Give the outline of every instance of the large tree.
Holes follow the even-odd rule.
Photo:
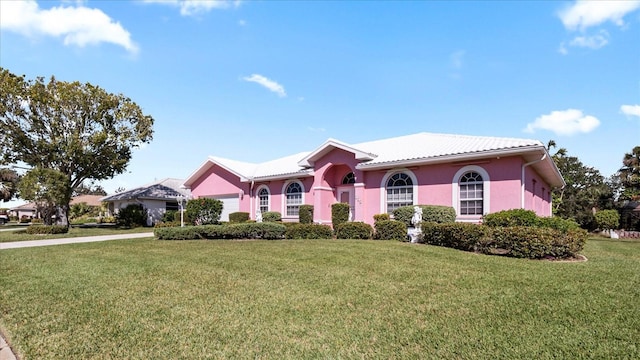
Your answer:
[[[618,173],[622,190],[620,196],[620,200],[635,200],[640,199],[640,146],[635,146],[630,153],[626,153],[623,158],[623,164]]]
[[[0,168],[0,200],[4,202],[10,201],[14,196],[17,192],[17,185],[19,178],[18,174],[13,170],[6,168]]]
[[[74,191],[86,180],[104,180],[124,172],[131,158],[133,149],[152,140],[154,118],[145,114],[137,104],[122,94],[113,94],[89,83],[57,81],[53,76],[48,82],[42,77],[30,81],[23,76],[16,76],[4,68],[0,69],[0,146],[3,150],[0,161],[6,163],[24,163],[34,168],[55,170],[67,176],[64,200],[60,206],[60,223],[68,224],[69,200]]]
[[[554,215],[564,218],[571,218],[576,220],[583,228],[590,229],[594,228],[595,224],[593,214],[594,209],[609,209],[613,206],[611,199],[614,194],[614,190],[597,169],[585,165],[576,157],[567,155],[567,150],[561,147],[552,157],[555,163],[566,182],[566,186],[561,189],[557,189],[553,191],[553,201]]]

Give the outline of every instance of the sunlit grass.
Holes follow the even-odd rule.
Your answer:
[[[134,240],[0,251],[0,326],[24,359],[95,358],[503,358],[640,358],[640,243],[590,239],[584,252],[590,261],[581,263],[554,263],[471,254],[444,248],[387,241],[178,241]]]

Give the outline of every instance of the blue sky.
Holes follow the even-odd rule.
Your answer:
[[[0,0],[0,66],[29,78],[55,75],[59,80],[89,82],[112,92],[125,94],[155,118],[154,142],[136,151],[126,173],[101,183],[109,193],[120,187],[130,188],[167,177],[187,178],[210,154],[253,163],[314,149],[328,138],[354,143],[425,131],[429,132],[539,139],[546,144],[550,139],[608,177],[620,167],[622,156],[640,143],[640,1],[600,2],[362,1],[11,1]]]

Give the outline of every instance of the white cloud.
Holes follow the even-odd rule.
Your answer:
[[[464,55],[465,57],[465,51],[463,50],[458,50],[451,54],[450,57],[451,66],[456,69],[460,69],[463,65]]]
[[[624,114],[628,116],[633,116],[640,117],[640,105],[622,105],[620,109],[620,111]]]
[[[568,53],[568,51],[566,47],[564,42],[562,42],[559,47],[558,50],[559,53],[563,55],[567,55]]]
[[[587,133],[599,126],[600,122],[598,119],[592,116],[583,114],[582,110],[572,109],[561,111],[553,111],[549,114],[538,117],[533,123],[529,123],[524,130],[526,132],[532,133],[537,129],[548,130],[553,132],[558,135],[572,135],[576,133]]]
[[[590,27],[596,26],[606,22],[610,21],[619,26],[624,26],[624,16],[640,8],[640,0],[628,0],[616,1],[612,0],[604,1],[594,1],[578,0],[572,5],[559,12],[558,15],[566,28],[573,31],[578,30],[583,31]]]
[[[247,77],[243,77],[243,80],[250,82],[254,82],[262,86],[275,93],[280,97],[286,97],[286,93],[284,87],[276,82],[258,74],[253,74]]]
[[[107,15],[100,10],[85,7],[80,3],[76,6],[66,6],[54,7],[48,10],[40,9],[36,1],[32,0],[24,1],[0,1],[0,29],[16,32],[24,36],[31,37],[42,35],[57,37],[62,37],[65,45],[74,45],[83,47],[89,44],[93,45],[105,42],[122,46],[131,53],[137,53],[138,47],[131,39],[130,33],[122,27],[120,23],[114,21]]]
[[[601,30],[597,35],[589,36],[577,36],[570,42],[569,46],[584,47],[594,49],[598,49],[606,45],[608,42],[609,35],[607,31]]]
[[[155,3],[168,5],[180,8],[180,14],[184,16],[191,16],[210,11],[213,9],[225,9],[239,6],[241,0],[230,1],[232,0],[145,0],[146,3]]]

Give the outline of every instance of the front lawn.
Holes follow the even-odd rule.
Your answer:
[[[0,255],[0,327],[23,359],[103,358],[297,358],[640,358],[640,242],[617,242],[591,238],[583,252],[590,260],[582,263],[556,263],[479,255],[445,248],[388,241],[300,240],[272,241],[186,241],[130,240],[49,247],[3,250]]]
[[[0,242],[7,242],[22,241],[46,239],[71,238],[76,237],[125,234],[130,233],[138,233],[153,232],[153,228],[146,228],[142,227],[130,229],[106,228],[87,228],[71,227],[68,233],[64,234],[48,234],[44,235],[32,234],[27,234],[25,231],[26,226],[21,226],[21,229],[10,231],[0,231]]]

